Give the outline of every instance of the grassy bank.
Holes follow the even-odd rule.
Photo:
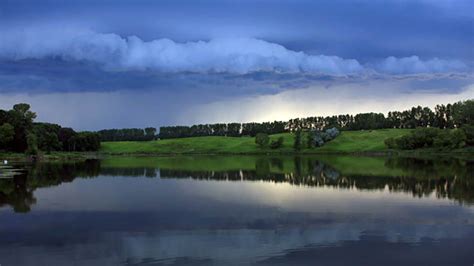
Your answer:
[[[103,142],[101,152],[107,154],[210,154],[288,154],[295,153],[293,148],[294,138],[294,134],[290,133],[272,135],[270,139],[275,140],[280,137],[284,138],[283,146],[277,149],[263,148],[258,147],[255,143],[255,138],[251,137],[198,137],[162,140],[145,142]],[[383,129],[381,130],[359,131],[344,131],[334,140],[319,148],[304,148],[299,152],[304,153],[374,153],[387,151],[384,144],[385,139],[391,137],[397,137],[409,133],[411,130],[397,129]],[[302,138],[306,143],[306,136]]]
[[[82,160],[90,158],[96,158],[111,155],[180,155],[205,154],[209,155],[216,154],[240,155],[251,154],[272,154],[276,155],[281,154],[346,154],[369,155],[383,155],[395,153],[404,156],[424,157],[431,156],[473,156],[474,152],[473,148],[466,148],[453,151],[442,151],[434,149],[426,149],[407,151],[393,151],[389,150],[385,147],[384,140],[391,137],[398,137],[410,133],[410,129],[383,129],[379,130],[344,131],[335,139],[327,143],[322,147],[310,149],[306,147],[296,153],[293,147],[294,141],[294,134],[289,133],[270,135],[271,141],[283,136],[284,141],[282,147],[277,149],[261,148],[256,145],[254,137],[216,137],[218,136],[159,140],[155,141],[134,141],[112,142],[102,142],[100,153],[88,153],[54,152],[48,155],[43,155],[42,160],[46,161],[63,160]],[[25,155],[21,154],[10,154],[0,153],[0,159],[25,160]],[[306,136],[303,136],[303,142],[306,143]]]

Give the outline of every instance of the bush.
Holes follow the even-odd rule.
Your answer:
[[[412,140],[411,139],[412,144],[415,149],[420,148],[429,147],[433,146],[434,139],[437,137],[440,132],[440,129],[436,128],[417,128],[412,132],[411,136]]]
[[[325,132],[330,139],[328,140],[331,140],[337,137],[340,133],[340,132],[337,128],[333,127],[334,128],[327,129]]]
[[[390,149],[396,149],[397,147],[397,143],[395,138],[391,137],[384,140],[384,142],[386,147]]]
[[[284,139],[283,137],[279,137],[278,139],[271,142],[270,147],[271,149],[275,149],[279,148],[283,145]]]
[[[463,125],[461,129],[463,130],[466,136],[466,144],[469,145],[474,145],[474,125]]]
[[[453,129],[455,130],[451,130],[450,133],[451,138],[452,148],[461,148],[465,146],[466,146],[466,142],[467,138],[466,135],[463,130],[459,129]]]
[[[7,123],[6,123],[0,126],[0,148],[4,147],[2,146],[7,146],[7,144],[13,140],[15,135],[14,128],[11,124]]]
[[[385,140],[385,144],[387,148],[394,149],[410,150],[413,149],[433,147],[454,149],[464,147],[466,143],[467,138],[465,132],[471,130],[468,128],[465,130],[456,129],[452,130],[443,130],[436,128],[417,128],[410,134],[406,135],[396,138],[389,138]]]
[[[414,138],[413,139],[412,135],[406,135],[395,139],[396,145],[396,146],[398,149],[407,150],[415,149]]]
[[[335,138],[340,134],[340,132],[336,127],[328,129],[325,131],[315,131],[313,134],[311,144],[310,146],[319,147],[323,146],[326,142],[330,141]]]
[[[451,149],[455,149],[464,147],[466,144],[466,135],[463,130],[457,129],[453,129],[455,130],[445,130],[440,133],[434,140],[434,146],[440,148]]]
[[[261,147],[266,147],[269,143],[270,140],[268,134],[264,133],[258,133],[255,138],[255,143]]]
[[[315,132],[313,136],[313,146],[315,147],[319,147],[323,146],[326,141],[327,138],[325,133],[323,132]]]
[[[324,132],[322,132],[321,136],[324,141],[327,142],[331,140],[332,140],[332,138],[328,133]]]

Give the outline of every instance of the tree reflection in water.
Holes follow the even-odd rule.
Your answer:
[[[389,174],[372,174],[369,168],[366,173],[359,171],[351,174],[350,167],[335,167],[323,160],[310,157],[252,157],[253,167],[245,169],[222,170],[218,171],[206,170],[183,169],[156,165],[156,167],[142,167],[135,165],[131,167],[119,167],[103,166],[100,160],[88,160],[84,162],[66,163],[39,163],[31,165],[23,165],[25,171],[16,174],[11,178],[0,179],[0,207],[11,206],[15,212],[28,212],[36,201],[33,193],[37,188],[57,186],[65,182],[71,182],[77,178],[94,178],[100,176],[144,177],[149,178],[189,178],[197,180],[248,181],[284,182],[294,185],[314,187],[326,186],[347,189],[370,190],[382,190],[387,189],[391,192],[401,192],[410,193],[415,197],[424,197],[434,194],[439,198],[447,198],[462,204],[474,204],[474,162],[465,160],[451,159],[436,160],[405,158],[387,158],[383,165],[384,169],[395,170]],[[356,163],[361,158],[355,157],[351,159]]]

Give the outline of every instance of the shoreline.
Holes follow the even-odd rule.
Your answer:
[[[424,150],[402,151],[386,150],[388,151],[357,151],[353,152],[335,151],[312,151],[290,152],[286,151],[282,152],[216,152],[212,153],[196,152],[171,153],[155,152],[137,152],[123,153],[97,152],[93,153],[89,152],[77,152],[73,153],[67,152],[56,152],[49,154],[44,154],[37,160],[43,162],[78,161],[82,161],[92,159],[102,159],[110,157],[166,157],[189,156],[326,156],[342,156],[365,157],[406,157],[424,159],[436,158],[463,159],[470,159],[474,160],[474,150],[460,151],[442,151]],[[27,155],[20,153],[0,153],[0,160],[7,160],[17,162],[34,162]]]
[[[418,159],[443,158],[447,158],[451,159],[453,158],[470,159],[474,160],[474,151],[455,151],[451,152],[447,151],[419,151],[360,151],[354,152],[332,151],[318,151],[310,152],[306,151],[300,152],[236,152],[232,153],[228,152],[208,153],[148,153],[144,152],[126,153],[100,153],[101,157],[162,157],[185,156],[341,156],[364,157],[371,157],[378,158],[382,157],[386,158],[393,157],[420,158]]]

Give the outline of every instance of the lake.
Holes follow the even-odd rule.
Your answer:
[[[474,160],[448,159],[424,159],[330,156],[275,156],[177,156],[173,157],[118,157],[82,162],[60,163],[14,164],[0,169],[0,265],[258,265],[474,265]]]

